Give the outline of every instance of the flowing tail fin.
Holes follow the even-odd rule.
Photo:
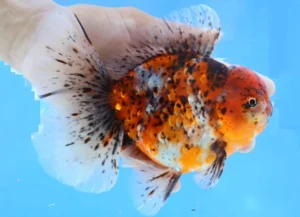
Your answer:
[[[21,67],[21,73],[30,81],[38,97],[46,106],[41,114],[41,125],[38,133],[34,134],[32,138],[41,164],[48,174],[65,184],[74,187],[80,191],[98,193],[111,189],[117,181],[119,155],[123,139],[123,126],[115,118],[114,112],[109,103],[109,95],[111,87],[111,80],[104,68],[101,60],[79,20],[68,8],[60,7],[43,17],[31,37],[32,42]]]

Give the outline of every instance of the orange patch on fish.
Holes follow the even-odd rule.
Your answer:
[[[182,173],[186,173],[196,169],[200,167],[198,166],[201,165],[205,162],[202,159],[202,157],[203,151],[201,147],[189,147],[188,145],[184,145],[181,147],[180,154],[181,152],[180,162],[183,166],[181,169]]]

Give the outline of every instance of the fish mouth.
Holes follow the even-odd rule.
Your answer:
[[[270,106],[269,104],[270,108],[271,111],[270,112],[270,117],[273,116],[274,106],[274,102],[270,102]]]
[[[269,101],[266,107],[265,112],[266,113],[268,117],[268,121],[269,121],[273,114],[273,109],[274,111],[273,105],[271,101]]]
[[[253,139],[250,144],[246,145],[248,146],[243,147],[238,150],[239,153],[247,153],[251,152],[254,148],[256,143],[255,139]]]

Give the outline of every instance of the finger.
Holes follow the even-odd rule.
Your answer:
[[[76,13],[100,55],[105,64],[111,57],[118,55],[120,50],[121,50],[138,35],[138,39],[141,41],[146,41],[149,37],[149,33],[142,30],[149,30],[156,26],[160,26],[168,35],[168,39],[176,41],[179,34],[172,35],[172,33],[166,29],[167,27],[162,19],[154,17],[138,9],[129,7],[119,8],[111,8],[88,5],[75,5],[70,8]],[[193,28],[190,26],[183,23],[180,26],[182,30],[196,35],[201,32],[201,28]],[[170,22],[168,27],[175,29],[178,25],[178,23]],[[97,20],[93,17],[97,13]]]
[[[22,64],[24,57],[30,48],[29,43],[33,34],[34,34],[36,27],[42,18],[49,12],[57,7],[59,7],[51,0],[0,0],[0,28],[1,32],[0,37],[0,59],[6,63],[11,65],[14,69],[19,70]]]
[[[137,9],[128,7],[122,8],[112,8],[89,5],[75,5],[70,8],[74,11],[79,18],[95,47],[100,54],[104,62],[113,55],[118,53],[119,49],[127,44],[130,40],[130,36],[129,31],[133,31],[138,29],[142,26],[150,22],[155,18]],[[92,18],[97,14],[97,19]]]

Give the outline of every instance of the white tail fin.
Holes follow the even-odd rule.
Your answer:
[[[72,186],[81,191],[98,193],[109,190],[116,182],[118,174],[118,162],[123,136],[123,125],[115,120],[114,113],[109,103],[109,96],[111,84],[110,78],[104,69],[100,58],[76,16],[69,9],[61,7],[43,17],[31,38],[31,47],[27,53],[21,68],[22,74],[30,81],[38,96],[46,103],[47,107],[41,114],[41,124],[39,132],[34,135],[33,139],[41,164],[48,174],[66,184]]]

